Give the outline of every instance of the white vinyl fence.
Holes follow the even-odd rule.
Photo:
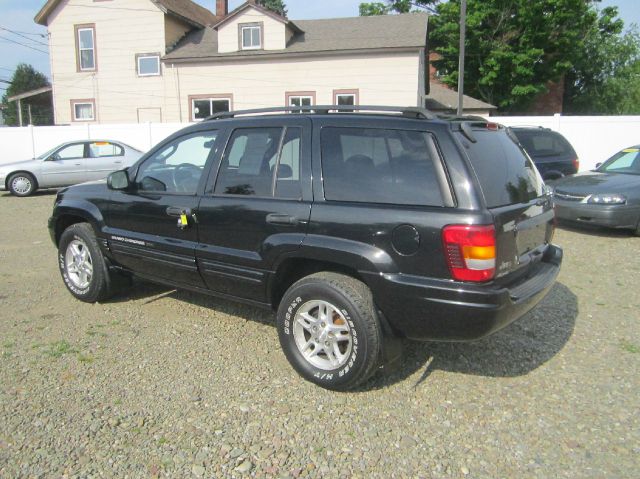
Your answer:
[[[0,164],[31,158],[37,156],[63,142],[87,139],[101,139],[121,141],[141,150],[145,151],[187,124],[149,123],[145,124],[108,124],[10,128],[0,128]],[[526,125],[547,127],[557,131],[564,135],[574,147],[579,157],[581,171],[592,169],[596,163],[604,161],[622,148],[640,144],[640,116],[603,116],[583,117],[554,115],[550,116],[507,117],[491,117],[491,120],[510,126]]]

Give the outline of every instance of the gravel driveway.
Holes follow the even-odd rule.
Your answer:
[[[141,283],[106,304],[89,305],[74,300],[64,287],[57,270],[56,255],[45,226],[55,195],[46,193],[23,199],[0,195],[0,477],[322,477],[619,478],[640,476],[640,239],[624,233],[557,231],[556,242],[565,248],[565,262],[556,287],[533,313],[490,338],[471,344],[407,343],[405,360],[393,370],[378,373],[362,391],[346,394],[332,393],[298,379],[281,352],[271,315],[247,306]]]

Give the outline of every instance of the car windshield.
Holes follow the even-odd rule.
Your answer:
[[[640,175],[640,147],[634,147],[625,149],[617,153],[598,168],[596,171],[600,172],[629,174]]]

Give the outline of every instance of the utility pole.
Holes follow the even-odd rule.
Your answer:
[[[31,104],[28,104],[28,111],[29,121],[29,125],[33,125],[32,116],[31,108]]]
[[[467,0],[461,0],[460,5],[461,9],[460,14],[460,35],[459,58],[459,67],[458,72],[459,76],[458,83],[458,102],[457,115],[462,117],[463,113],[464,78],[465,64],[465,51],[466,29],[466,18]]]
[[[19,122],[20,127],[24,126],[23,125],[23,122],[21,105],[21,101],[19,98],[17,101],[18,112]]]

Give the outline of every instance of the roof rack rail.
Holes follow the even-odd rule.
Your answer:
[[[224,112],[220,112],[203,119],[207,121],[232,118],[242,115],[253,115],[271,113],[282,113],[286,112],[297,113],[322,114],[328,114],[338,112],[357,112],[361,111],[374,112],[388,112],[401,113],[403,116],[411,118],[432,120],[437,118],[434,113],[424,108],[418,107],[373,106],[367,105],[307,105],[303,106],[293,106],[275,107],[243,110]]]

